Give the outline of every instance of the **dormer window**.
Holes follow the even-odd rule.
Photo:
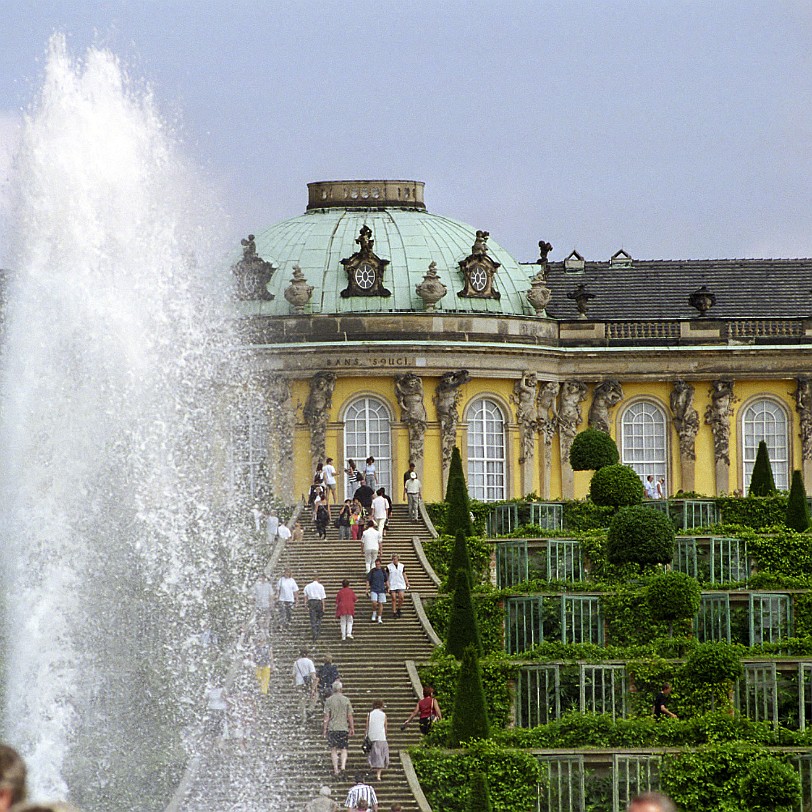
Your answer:
[[[488,254],[487,241],[490,233],[484,231],[477,231],[471,254],[459,263],[464,279],[464,288],[457,295],[461,297],[472,298],[489,298],[499,300],[501,295],[494,287],[494,275],[501,264],[494,261]]]
[[[632,266],[633,261],[631,255],[623,249],[619,249],[610,259],[610,266],[614,267],[627,268]]]
[[[584,271],[585,265],[584,257],[575,249],[564,259],[564,267],[566,272],[571,273],[579,273]]]
[[[374,296],[387,297],[391,296],[391,292],[383,286],[383,272],[390,261],[379,257],[371,250],[374,243],[371,229],[364,224],[355,241],[359,246],[359,250],[350,257],[341,260],[348,277],[348,287],[340,292],[341,298],[347,298],[353,296]]]

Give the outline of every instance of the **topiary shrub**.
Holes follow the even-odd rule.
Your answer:
[[[456,576],[458,570],[463,570],[467,572],[472,584],[475,581],[471,558],[468,549],[468,545],[466,537],[462,530],[458,530],[455,535],[455,539],[451,559],[448,570],[448,575],[446,583],[446,591],[454,592]]]
[[[638,566],[641,572],[648,566],[668,563],[673,559],[675,546],[675,528],[669,517],[660,512],[643,506],[621,508],[612,521],[609,530],[606,549],[609,562],[617,566],[630,563]],[[608,469],[602,469],[597,475]]]
[[[751,477],[748,495],[753,496],[768,496],[772,494],[776,491],[773,475],[771,468],[767,446],[765,441],[760,441]]]
[[[630,467],[622,465],[610,465],[596,471],[592,478],[590,485],[590,498],[595,505],[615,507],[635,505],[642,501],[644,494],[644,489],[640,478]]]
[[[456,574],[454,591],[446,641],[446,651],[459,659],[463,656],[464,650],[469,646],[473,646],[479,657],[483,652],[482,645],[471,595],[470,573],[463,569],[459,569]]]
[[[493,812],[493,806],[491,802],[487,778],[483,772],[477,772],[473,775],[468,805],[469,812]]]
[[[696,579],[684,573],[678,572],[667,572],[658,575],[651,581],[646,591],[646,599],[652,619],[669,623],[669,634],[673,636],[673,623],[691,618],[696,614],[699,609],[701,601],[701,588]]]
[[[575,470],[598,470],[604,467],[617,464],[619,460],[619,453],[615,442],[610,435],[593,428],[588,428],[576,435],[571,446],[569,458],[571,467]]]
[[[489,735],[489,725],[487,709],[478,655],[475,647],[471,645],[464,649],[455,698],[451,729],[450,746],[456,747],[472,739],[486,739]]]
[[[450,464],[446,498],[448,505],[446,520],[446,533],[455,534],[460,530],[467,536],[474,535],[471,520],[471,511],[469,497],[463,471],[459,449],[455,446],[453,450]]]
[[[689,703],[696,711],[703,712],[717,709],[717,705],[729,705],[732,685],[743,673],[743,667],[741,663],[738,648],[724,641],[700,643],[688,656],[680,674],[680,683],[690,695]]]
[[[799,532],[803,532],[810,527],[810,514],[802,475],[800,470],[794,470],[791,485],[785,518],[785,524],[790,528]]]
[[[745,774],[740,781],[740,791],[742,800],[749,812],[791,812],[801,803],[801,781],[797,770],[789,764],[772,756],[766,756],[753,760],[748,766]]]

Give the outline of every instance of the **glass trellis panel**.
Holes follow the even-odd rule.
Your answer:
[[[610,714],[613,719],[626,717],[626,675],[624,665],[593,665],[581,664],[580,669],[580,712],[585,713],[601,713]]]
[[[801,779],[801,802],[795,808],[797,812],[812,812],[812,754],[808,753],[790,755],[790,762],[794,764],[798,771]]]
[[[743,478],[742,487],[743,491],[748,492],[760,440],[766,443],[775,484],[778,489],[787,490],[789,486],[788,467],[788,423],[786,411],[776,402],[765,398],[749,404],[742,412],[741,425],[743,438],[742,445]]]
[[[518,506],[514,504],[496,506],[488,515],[487,524],[487,531],[490,536],[507,535],[519,524],[518,515]]]
[[[531,524],[537,525],[547,530],[561,530],[563,527],[563,506],[558,503],[531,503],[529,520]]]
[[[580,542],[572,539],[548,539],[547,544],[547,580],[570,581],[583,581],[583,562]]]
[[[505,634],[505,641],[507,653],[514,654],[528,650],[543,641],[543,599],[540,595],[532,597],[512,597],[508,599],[506,607]]]
[[[774,642],[791,636],[791,622],[792,612],[790,596],[785,594],[763,593],[751,593],[749,602],[750,636],[751,645],[756,645],[767,642]]]
[[[657,755],[628,755],[614,754],[613,759],[612,781],[613,789],[613,812],[624,812],[632,798],[644,793],[658,790],[661,757]]]
[[[799,726],[800,730],[806,730],[807,720],[812,726],[812,663],[808,663],[801,662],[798,666],[799,715]]]
[[[596,596],[563,595],[561,599],[561,634],[563,643],[590,643],[602,645],[604,640],[603,619],[600,606],[600,598]]]
[[[709,527],[718,523],[720,519],[717,505],[713,502],[705,501],[685,500],[682,505],[682,515],[681,520],[682,528],[686,530],[701,527]]]
[[[696,539],[692,537],[676,537],[675,555],[672,564],[672,568],[676,571],[684,573],[696,578],[698,577],[698,564]]]
[[[539,784],[537,812],[584,812],[586,808],[584,756],[540,756],[539,761],[547,775],[546,787]]]
[[[346,409],[344,419],[344,438],[345,458],[354,460],[359,470],[363,473],[366,458],[370,456],[375,457],[376,477],[376,487],[384,487],[391,496],[392,492],[391,460],[391,414],[385,403],[377,398],[364,397],[352,402]],[[356,486],[345,479],[345,494],[351,495]]]
[[[777,726],[778,719],[777,674],[776,663],[743,663],[744,673],[737,686],[739,712],[754,721],[765,721]]]
[[[729,597],[727,593],[702,594],[699,610],[694,622],[695,633],[699,642],[718,641],[731,641],[730,606]]]
[[[471,497],[486,502],[498,501],[506,498],[506,464],[505,419],[501,409],[495,402],[487,399],[479,399],[470,406],[467,414],[468,434],[468,486]]]
[[[667,500],[645,500],[642,504],[646,507],[668,515],[669,515],[669,504]]]
[[[738,538],[712,537],[710,541],[710,577],[711,583],[725,583],[741,581],[747,581],[750,574],[750,564],[748,559],[746,542]]]
[[[528,566],[528,549],[527,540],[522,539],[511,542],[501,542],[496,545],[497,586],[501,589],[516,585],[528,580],[529,573]]]
[[[668,494],[667,481],[667,463],[666,418],[665,411],[653,402],[647,401],[638,401],[627,408],[623,413],[621,420],[621,447],[622,463],[631,466],[644,482],[648,475],[654,475],[656,481],[666,477],[665,493]]]
[[[536,666],[526,666],[519,670],[516,702],[517,726],[525,728],[531,728],[560,718],[560,673],[558,664]]]
[[[260,490],[269,484],[262,481],[262,464],[266,460],[269,428],[266,411],[259,402],[252,406],[241,409],[230,426],[230,463],[232,483],[236,490],[249,493],[252,499],[260,496]]]

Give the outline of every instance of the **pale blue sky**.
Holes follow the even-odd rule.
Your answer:
[[[0,0],[0,142],[9,140],[15,117],[35,94],[48,37],[53,30],[64,31],[75,54],[94,43],[109,47],[138,75],[150,83],[167,118],[181,122],[187,148],[218,193],[234,238],[305,210],[308,180],[392,177],[424,180],[428,208],[487,230],[520,260],[534,260],[539,238],[553,242],[555,260],[577,247],[588,259],[606,259],[622,245],[636,257],[812,256],[812,2],[658,2],[441,2],[150,2],[47,2]]]

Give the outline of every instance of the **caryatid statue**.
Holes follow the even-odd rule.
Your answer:
[[[621,384],[616,379],[608,379],[594,387],[593,397],[588,416],[588,426],[608,434],[610,433],[609,417],[611,409],[615,407],[623,398],[623,392]]]
[[[458,407],[461,396],[460,387],[471,379],[470,373],[466,370],[458,370],[444,373],[440,379],[433,398],[437,411],[441,434],[443,480],[444,488],[446,482],[448,469],[453,448],[456,442],[456,430],[459,419]]]
[[[398,402],[401,408],[401,421],[408,427],[409,437],[409,451],[410,461],[418,465],[423,458],[424,452],[424,437],[427,421],[427,414],[424,403],[423,380],[413,373],[407,373],[395,376],[395,391]]]
[[[536,404],[537,390],[537,379],[535,373],[525,372],[519,380],[515,381],[512,398],[516,406],[516,419],[520,428],[521,444],[521,454],[518,461],[522,464],[527,460],[532,460],[534,456],[535,436],[538,424],[538,409]]]
[[[311,431],[311,453],[313,468],[317,462],[325,460],[326,455],[326,428],[332,401],[332,397],[336,382],[336,377],[334,373],[326,371],[320,371],[313,376],[310,382],[310,391],[303,410],[304,419]]]

